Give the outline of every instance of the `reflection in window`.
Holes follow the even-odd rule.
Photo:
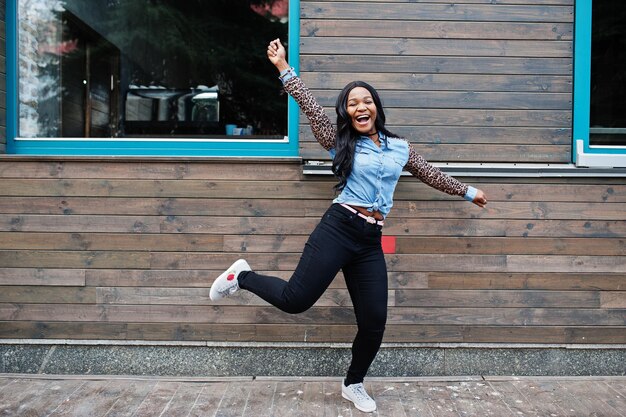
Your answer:
[[[590,145],[603,145],[626,146],[626,23],[626,2],[615,0],[597,0],[592,2],[592,28],[591,110]]]
[[[24,137],[214,137],[281,138],[287,135],[287,96],[281,93],[274,68],[266,59],[266,44],[277,37],[288,43],[288,0],[106,0],[19,0],[19,136]]]

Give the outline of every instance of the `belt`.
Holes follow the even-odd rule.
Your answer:
[[[371,216],[367,216],[354,208],[353,207],[346,204],[340,203],[340,205],[348,210],[353,213],[366,220],[368,222],[366,223],[374,224],[382,226],[384,226],[384,221],[380,220],[376,220],[375,217]]]

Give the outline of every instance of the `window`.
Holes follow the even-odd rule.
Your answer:
[[[626,3],[617,0],[603,1],[598,0],[592,1],[576,1],[576,12],[574,98],[574,134],[577,165],[593,167],[626,167],[626,108],[623,104],[626,100],[626,27],[623,23],[626,18]]]
[[[10,0],[7,5],[8,37],[14,48],[8,48],[8,80],[14,112],[8,115],[9,151],[13,153],[40,154],[278,156],[297,156],[297,106],[287,95],[282,93],[275,69],[266,58],[266,46],[271,39],[280,38],[286,43],[292,63],[297,64],[298,3],[292,0],[196,0],[186,1],[164,0]]]
[[[626,146],[626,81],[626,4],[622,1],[594,1],[592,8],[591,80],[590,117],[590,145]]]

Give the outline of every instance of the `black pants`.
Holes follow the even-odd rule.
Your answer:
[[[347,374],[346,383],[350,384],[362,382],[379,349],[383,336],[387,314],[387,299],[388,287],[386,266],[381,244],[382,227],[368,223],[362,218],[352,213],[338,204],[333,204],[326,212],[317,226],[308,239],[296,270],[288,282],[276,277],[266,276],[251,272],[242,273],[239,278],[240,287],[252,292],[283,311],[294,314],[306,311],[321,297],[340,269],[343,271],[347,287],[354,307],[358,329],[357,334],[352,346],[352,360]]]

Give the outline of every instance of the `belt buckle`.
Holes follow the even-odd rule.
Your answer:
[[[370,216],[366,216],[366,219],[367,223],[372,224],[376,224],[376,220],[375,218]]]

